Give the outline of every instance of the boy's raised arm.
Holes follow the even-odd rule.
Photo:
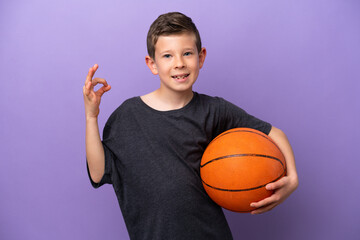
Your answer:
[[[94,66],[90,68],[83,87],[84,103],[85,107],[86,125],[86,153],[87,159],[90,175],[93,181],[99,183],[104,173],[105,163],[104,151],[99,132],[98,123],[99,107],[102,95],[111,89],[111,86],[107,84],[106,80],[101,78],[93,78],[93,77],[98,67],[97,63]],[[94,88],[99,83],[104,85],[95,92]]]

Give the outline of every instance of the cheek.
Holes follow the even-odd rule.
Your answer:
[[[163,74],[168,74],[169,72],[170,71],[166,68],[164,68],[163,66],[158,69],[159,73],[160,74],[165,75]]]
[[[187,67],[191,69],[191,70],[195,70],[199,68],[199,66],[198,61],[193,60],[191,61],[187,64]]]
[[[159,75],[160,74],[163,72],[162,66],[158,64],[156,65],[156,69]]]
[[[159,71],[164,72],[165,72],[169,71],[170,67],[168,66],[170,66],[169,62],[162,62],[158,64],[158,67]]]
[[[194,63],[192,67],[194,71],[198,72],[201,67],[199,64],[199,62],[195,62],[197,63]]]

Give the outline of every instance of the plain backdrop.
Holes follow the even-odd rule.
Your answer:
[[[294,148],[300,183],[299,188],[282,204],[268,213],[255,216],[224,211],[235,239],[328,239],[359,239],[360,229],[359,147],[360,99],[360,2],[356,0],[249,0],[229,1],[189,0],[175,1],[73,0],[63,1],[47,0],[9,1],[1,0],[0,5],[0,177],[0,239],[8,240],[71,239],[129,239],[113,188],[109,184],[96,190],[91,187],[86,171],[84,138],[85,124],[82,88],[89,67],[96,63],[100,66],[96,76],[105,78],[113,87],[102,99],[99,123],[101,131],[111,112],[127,98],[142,95],[154,90],[159,86],[158,77],[151,74],[145,63],[147,32],[151,23],[161,14],[171,11],[180,11],[191,17],[197,26],[208,53],[204,66],[194,87],[194,91],[224,98],[241,107],[251,114],[271,123],[285,132]]]

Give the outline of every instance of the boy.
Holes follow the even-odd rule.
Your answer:
[[[248,127],[257,129],[267,134],[278,144],[286,159],[287,167],[287,175],[278,181],[267,185],[267,189],[275,191],[273,195],[259,202],[250,204],[254,209],[253,214],[263,213],[270,210],[283,201],[296,189],[298,182],[294,158],[289,142],[282,131],[248,114],[241,109],[221,98],[208,96],[194,92],[192,88],[205,61],[206,49],[202,48],[199,33],[191,19],[180,13],[173,12],[159,16],[151,26],[147,37],[148,55],[145,59],[147,65],[153,74],[160,75],[160,88],[146,95],[129,99],[113,112],[104,127],[103,142],[100,138],[97,121],[101,96],[111,88],[104,79],[92,77],[98,68],[97,64],[90,68],[83,89],[86,118],[86,151],[89,176],[93,186],[98,187],[105,183],[112,183],[131,239],[233,239],[221,208],[210,199],[202,187],[199,171],[200,160],[204,150],[211,140],[219,134],[229,129],[237,127]],[[100,83],[104,86],[94,93],[94,86]]]

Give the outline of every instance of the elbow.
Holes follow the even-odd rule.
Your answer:
[[[92,174],[90,173],[91,178],[94,183],[99,183],[101,180],[103,176],[103,174]]]
[[[98,170],[96,170],[92,168],[88,165],[88,172],[91,179],[94,183],[99,183],[103,177],[104,173],[104,171]]]

